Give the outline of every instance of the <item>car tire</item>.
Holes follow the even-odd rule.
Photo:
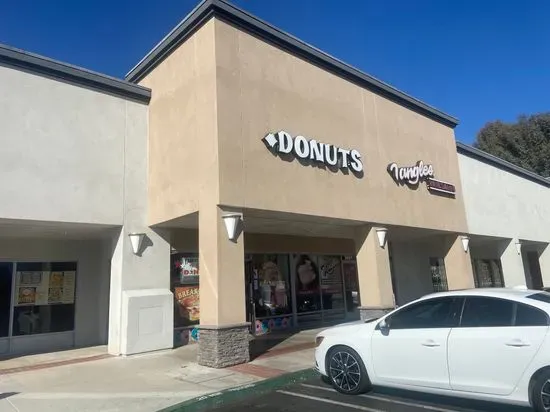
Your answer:
[[[331,378],[327,376],[323,375],[321,375],[321,381],[326,384],[331,385],[332,383]]]
[[[326,360],[326,369],[330,383],[337,392],[348,395],[355,395],[364,393],[370,391],[372,387],[370,380],[367,373],[366,368],[361,358],[357,352],[351,348],[346,346],[336,346],[328,352]]]
[[[546,412],[550,404],[550,368],[544,370],[537,374],[538,375],[533,382],[531,395],[532,405],[533,409],[537,412]],[[543,391],[549,394],[549,396],[544,397],[544,401],[542,393]]]

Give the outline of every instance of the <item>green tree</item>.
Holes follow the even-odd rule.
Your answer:
[[[484,151],[545,177],[550,177],[550,113],[543,113],[530,116],[520,115],[515,123],[505,123],[498,121],[488,123],[478,132],[474,146]]]

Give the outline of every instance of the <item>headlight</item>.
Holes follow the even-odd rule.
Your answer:
[[[315,347],[316,347],[320,346],[324,339],[324,337],[322,336],[318,336],[317,338],[316,336],[315,343]]]

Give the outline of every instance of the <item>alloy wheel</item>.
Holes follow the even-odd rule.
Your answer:
[[[544,408],[545,411],[550,412],[550,380],[547,380],[543,385],[541,389],[541,394],[540,392],[542,404]]]
[[[361,380],[361,371],[359,363],[357,359],[347,351],[338,351],[333,354],[329,363],[330,376],[335,385],[337,385],[343,392],[351,392],[355,390],[359,387]],[[550,391],[548,395],[550,401]]]

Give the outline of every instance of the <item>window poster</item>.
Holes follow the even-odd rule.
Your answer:
[[[358,282],[357,265],[355,261],[351,261],[345,260],[342,265],[346,289],[348,291],[358,291]]]
[[[70,304],[74,303],[75,295],[75,282],[76,272],[73,271],[67,272],[29,271],[23,271],[16,274],[16,306],[34,305],[38,306],[52,304]]]
[[[319,256],[318,260],[319,266],[321,287],[324,310],[339,309],[344,308],[343,285],[341,265],[341,256]]]
[[[319,256],[319,263],[321,279],[321,287],[324,293],[342,293],[342,283],[341,262],[341,258],[338,256]]]
[[[288,257],[285,255],[279,255],[275,254],[271,255],[257,254],[250,257],[250,265],[247,270],[249,279],[252,283],[252,287],[254,300],[255,316],[259,318],[273,316],[277,316],[290,313],[292,309],[290,291],[290,281],[288,273]]]
[[[199,258],[197,254],[182,254],[178,253],[172,255],[172,283],[176,285],[183,284],[198,284],[200,274],[199,267]]]
[[[51,272],[49,280],[48,301],[49,304],[69,304],[74,303],[75,287],[75,272]]]
[[[193,286],[176,286],[174,293],[177,307],[175,323],[176,326],[185,326],[197,323],[200,319],[200,294],[199,285]]]

